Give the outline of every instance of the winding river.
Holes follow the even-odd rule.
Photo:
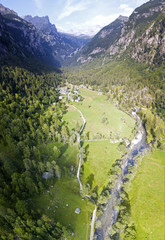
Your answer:
[[[139,129],[137,134],[130,145],[128,154],[121,159],[121,173],[118,177],[116,181],[115,185],[111,192],[111,196],[109,200],[107,202],[104,209],[103,214],[96,221],[100,221],[101,225],[99,228],[95,229],[95,234],[94,239],[97,240],[103,240],[107,238],[108,238],[108,233],[112,226],[116,221],[120,210],[116,210],[116,206],[120,205],[121,198],[120,193],[121,195],[121,187],[124,182],[124,177],[128,172],[129,167],[130,165],[134,165],[135,159],[136,156],[145,153],[145,152],[148,148],[148,146],[146,142],[146,133],[144,128],[138,115],[135,112],[131,113],[135,116],[139,126],[138,129]]]

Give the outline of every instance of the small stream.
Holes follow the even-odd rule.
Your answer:
[[[107,238],[108,237],[108,233],[112,226],[116,221],[120,210],[116,210],[116,206],[120,207],[121,196],[120,198],[121,191],[121,187],[124,182],[124,178],[125,176],[128,172],[129,166],[134,165],[135,159],[136,156],[146,152],[144,151],[149,148],[146,142],[146,133],[141,121],[138,115],[135,112],[131,113],[135,116],[139,126],[138,128],[139,130],[136,136],[133,140],[129,148],[129,150],[130,150],[126,156],[124,155],[121,162],[121,173],[118,177],[116,181],[115,185],[111,192],[111,196],[109,200],[107,202],[104,209],[103,214],[96,220],[101,222],[101,227],[97,228],[95,231],[94,239],[97,240],[103,240]]]
[[[86,121],[82,113],[79,109],[72,105],[72,107],[76,109],[80,114],[82,118],[83,122],[83,124],[78,134],[77,135],[77,141],[79,145],[79,150],[80,150],[81,146],[81,137],[80,139],[81,134],[84,129],[86,122]],[[82,191],[82,184],[80,178],[81,161],[81,155],[80,151],[79,152],[79,161],[77,173],[77,177],[80,187],[80,191]]]
[[[95,222],[96,217],[97,207],[94,201],[90,196],[86,195],[86,196],[95,206],[95,208],[92,215],[91,227],[90,236],[90,240],[93,240],[94,236],[94,232]],[[80,139],[81,134],[84,129],[86,122],[86,121],[82,113],[79,109],[74,106],[73,107],[78,111],[79,111],[80,114],[83,120],[83,124],[77,136],[77,140],[79,145],[79,150],[80,150],[81,146],[81,137]],[[82,185],[80,178],[81,161],[81,155],[80,151],[79,152],[79,161],[77,173],[77,178],[79,183],[80,189],[81,192],[83,190]]]
[[[90,240],[93,240],[94,236],[94,231],[95,223],[97,208],[96,204],[95,206],[95,210],[94,208],[92,219],[91,226],[90,236]]]

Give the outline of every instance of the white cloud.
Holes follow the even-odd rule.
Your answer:
[[[88,21],[84,22],[82,26],[81,22],[80,24],[73,22],[67,22],[68,27],[69,26],[72,26],[72,29],[67,29],[68,34],[69,33],[78,35],[83,34],[92,36],[96,34],[100,29],[109,24],[116,19],[119,15],[117,14],[113,14],[108,16],[98,15],[94,17]],[[65,30],[59,27],[60,30],[65,32]]]
[[[89,21],[85,22],[85,25],[88,26],[93,27],[91,26],[96,26],[100,25],[101,27],[105,27],[104,26],[109,24],[116,19],[119,15],[117,14],[112,14],[108,16],[98,15],[94,17]]]
[[[123,11],[122,15],[123,13],[123,15],[127,15],[127,16],[131,14],[132,13],[134,9],[130,7],[126,4],[121,4],[119,7],[119,9]]]
[[[59,15],[58,20],[60,20],[71,15],[72,13],[84,10],[88,8],[89,2],[83,1],[83,0],[76,3],[74,0],[67,0],[66,3],[65,8],[64,6],[63,12]]]
[[[130,16],[137,4],[138,1],[139,5],[143,3],[149,1],[147,0],[120,0],[120,4],[117,5],[116,8],[109,3],[108,5],[107,0],[103,0],[102,3],[98,0],[65,0],[65,4],[62,13],[59,15],[58,19],[58,23],[60,24],[60,20],[64,19],[65,17],[69,17],[72,13],[84,10],[88,9],[88,14],[84,11],[84,14],[86,14],[86,21],[81,22],[81,19],[78,17],[83,15],[81,15],[77,16],[77,20],[76,22],[74,17],[74,22],[71,17],[66,19],[70,21],[67,24],[65,20],[65,28],[63,24],[63,26],[66,30],[63,31],[70,33],[93,35],[97,33],[100,29],[109,24],[116,19],[120,15],[126,16]],[[110,14],[106,17],[108,7]],[[91,15],[89,12],[91,9]],[[94,16],[92,15],[97,14]]]
[[[35,3],[37,8],[41,10],[43,7],[44,0],[34,0]]]
[[[136,4],[138,7],[143,4],[149,1],[147,0],[136,0]]]

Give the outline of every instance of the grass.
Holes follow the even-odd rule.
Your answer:
[[[108,182],[108,173],[116,159],[117,159],[121,158],[122,154],[122,153],[118,151],[118,144],[120,143],[113,144],[108,141],[86,141],[83,146],[87,149],[87,160],[84,164],[84,168],[82,180],[83,184],[85,184],[88,182],[90,183],[91,187],[92,190],[97,187],[98,189],[98,194],[100,194],[104,186],[106,186]]]
[[[165,170],[165,152],[160,150],[155,150],[154,152],[149,154],[144,158],[140,167],[139,168],[136,176],[132,183],[131,189],[129,193],[130,202],[131,206],[131,212],[133,220],[134,220],[137,232],[137,240],[147,239],[150,240],[164,240],[165,238],[164,232],[165,228],[164,220],[165,206],[164,207],[165,199],[165,182],[164,178]]]
[[[80,114],[73,106],[69,105],[67,108],[67,115],[66,113],[63,117],[63,119],[68,125],[69,130],[71,130],[76,129],[76,125],[80,124],[79,125],[80,127],[79,126],[79,130],[80,128],[83,123],[83,121]]]
[[[98,92],[87,89],[81,88],[79,90],[80,95],[85,99],[81,102],[77,103],[76,102],[72,103],[82,112],[86,120],[85,128],[82,135],[87,136],[90,140],[97,139],[109,139],[111,134],[112,138],[122,138],[126,137],[128,138],[132,138],[132,131],[135,125],[135,121],[129,116],[123,112],[115,108],[110,102],[106,100],[106,96],[101,95],[100,96]],[[87,182],[91,184],[91,190],[97,187],[98,189],[98,194],[100,194],[103,188],[108,182],[108,173],[112,165],[116,159],[121,158],[122,153],[118,151],[118,144],[112,144],[108,141],[86,141],[83,146],[83,147],[87,148],[88,153],[87,160],[83,166],[84,172],[83,170],[82,179],[83,185],[85,186]],[[82,120],[79,112],[75,109],[69,105],[68,112],[64,115],[64,120],[68,122],[69,129],[74,129],[77,123],[82,124]],[[103,118],[105,118],[107,122],[103,122]]]
[[[63,153],[58,160],[57,163],[61,168],[68,168],[68,169],[72,167],[72,166],[77,168],[78,164],[78,149],[76,144],[71,146],[68,145],[70,144],[64,144],[66,145],[61,144],[61,148],[60,148]]]
[[[92,213],[94,206],[90,201],[86,199],[82,200],[82,199],[79,193],[79,187],[77,179],[68,179],[62,178],[61,180],[57,180],[55,184],[50,187],[50,192],[43,193],[40,197],[34,200],[37,208],[39,208],[42,213],[45,214],[52,219],[59,222],[73,232],[74,232],[73,240],[88,240],[90,231],[90,222],[92,217]],[[78,214],[74,213],[76,208],[80,208],[81,212]]]
[[[38,198],[33,198],[36,208],[40,209],[41,213],[49,216],[52,220],[57,221],[74,232],[73,239],[76,240],[89,240],[90,224],[94,207],[94,205],[87,199],[82,200],[82,199],[78,182],[76,178],[76,174],[78,163],[78,151],[77,144],[70,146],[69,144],[59,143],[55,143],[61,154],[56,161],[62,172],[61,179],[50,180],[50,186],[49,190],[41,194]],[[105,96],[98,95],[98,93],[87,89],[80,89],[81,96],[85,98],[83,102],[79,103],[73,103],[83,114],[87,122],[84,131],[84,135],[89,132],[89,139],[96,138],[98,132],[102,138],[108,138],[111,131],[113,136],[124,137],[131,138],[135,122],[132,118],[117,109],[107,101]],[[107,183],[108,179],[108,173],[112,165],[117,158],[120,158],[122,153],[118,151],[118,144],[120,143],[113,144],[108,141],[86,141],[83,146],[87,149],[87,160],[84,164],[84,170],[82,178],[83,184],[84,186],[88,180],[92,181],[92,190],[97,186],[99,195],[103,188]],[[80,114],[73,106],[68,106],[68,112],[64,115],[63,120],[67,122],[70,130],[78,128],[78,123],[80,127],[83,122]],[[46,161],[51,161],[53,154],[53,149],[54,143],[50,143],[45,146],[42,146],[42,150],[46,157]],[[81,209],[80,215],[75,213],[76,207]],[[104,117],[107,119],[107,123],[103,123],[102,118]]]
[[[97,138],[97,135],[100,134],[102,138],[109,138],[111,132],[113,137],[125,138],[123,137],[131,138],[132,136],[132,129],[134,128],[135,122],[132,118],[123,112],[115,108],[115,106],[110,103],[110,102],[106,100],[106,96],[100,95],[98,95],[98,92],[87,89],[80,88],[79,92],[81,96],[85,98],[82,102],[78,103],[74,102],[73,104],[82,112],[87,122],[84,130],[84,134],[90,133],[89,134],[89,139],[92,139]],[[107,119],[107,121],[103,123],[103,118]],[[71,117],[70,121],[72,122],[73,120]],[[66,116],[68,119],[70,118]]]
[[[69,146],[69,144],[59,143],[48,143],[47,145],[43,145],[41,149],[43,154],[47,157],[47,161],[52,161],[53,150],[52,150],[55,144],[57,146],[61,153],[59,157],[56,161],[62,171],[61,179],[49,180],[49,189],[43,193],[38,197],[33,199],[35,206],[42,214],[46,214],[49,218],[55,221],[59,222],[68,229],[75,233],[74,234],[72,240],[88,240],[90,231],[90,223],[92,215],[92,211],[94,210],[94,205],[87,199],[82,200],[80,193],[80,188],[78,182],[76,178],[76,174],[78,163],[78,150],[77,145]],[[76,208],[80,208],[81,210],[80,214],[76,214],[75,211]]]

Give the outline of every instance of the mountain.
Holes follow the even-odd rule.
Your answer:
[[[64,33],[58,32],[56,26],[51,23],[48,16],[42,17],[37,16],[33,17],[29,15],[21,18],[14,11],[4,7],[1,3],[0,7],[0,47],[2,55],[18,55],[22,58],[36,58],[45,63],[58,66],[68,63],[78,62],[79,63],[91,62],[95,59],[110,60],[123,57],[129,57],[139,62],[144,62],[148,64],[163,62],[162,61],[165,57],[165,13],[165,0],[150,0],[150,1],[135,9],[129,18],[120,16],[113,22],[103,28],[90,40],[90,38],[86,36],[76,36]]]
[[[17,57],[17,60],[26,62],[28,60],[35,59],[40,62],[53,66],[60,67],[63,62],[78,52],[90,39],[86,36],[81,36],[79,37],[71,35],[58,32],[54,24],[51,24],[48,16],[42,17],[33,17],[29,15],[23,18],[19,17],[17,13],[7,8],[0,4],[0,49],[1,53],[0,57],[2,63],[2,57],[6,59],[7,63],[10,58],[12,63],[16,61],[12,59]]]
[[[51,48],[45,39],[37,32],[35,27],[34,26],[18,16],[15,12],[11,10],[0,5],[0,46],[1,54],[0,59],[4,56],[9,60],[10,58],[17,57],[17,59],[23,60],[27,60],[32,58],[44,63],[54,66],[60,66],[60,64],[57,60],[55,56],[52,52]]]
[[[18,16],[18,14],[12,10],[9,10],[11,9],[4,7],[1,3],[0,6],[0,11],[1,15],[9,15],[9,14],[13,15]]]
[[[51,24],[48,16],[42,17],[35,16],[35,18],[29,15],[24,17],[24,21],[25,20],[31,23],[35,26],[38,31],[38,32],[45,40],[51,48],[53,53],[61,63],[62,64],[66,59],[71,57],[79,51],[90,39],[88,36],[76,36],[64,33],[62,33],[58,32],[54,24]]]
[[[126,25],[123,27],[120,39],[116,39],[115,43],[110,46],[109,53],[112,57],[116,54],[120,54],[125,53],[129,54],[132,58],[140,62],[144,62],[150,64],[155,62],[164,60],[165,54],[164,44],[165,40],[165,0],[153,0],[144,4],[135,10],[130,17]]]
[[[137,61],[146,63],[151,64],[156,62],[160,62],[165,59],[165,0],[151,0],[150,1],[135,9],[134,11],[128,19],[121,16],[112,23],[100,30],[100,32],[94,36],[94,37],[82,50],[79,54],[77,58],[77,62],[83,63],[92,61],[96,58],[100,57],[104,58],[106,56],[110,59],[119,58],[122,56],[128,56]]]
[[[30,15],[26,15],[28,16],[23,17],[26,21],[30,22],[40,31],[44,33],[51,34],[57,34],[57,30],[55,26],[55,25],[50,23],[49,18],[48,16],[43,17],[39,17],[37,16],[33,17]]]
[[[83,55],[87,55],[91,57],[94,55],[106,52],[110,44],[114,44],[112,43],[120,36],[122,28],[124,24],[124,23],[128,21],[128,19],[127,17],[119,16],[116,20],[103,28],[97,33],[87,45],[83,48],[82,53]]]

